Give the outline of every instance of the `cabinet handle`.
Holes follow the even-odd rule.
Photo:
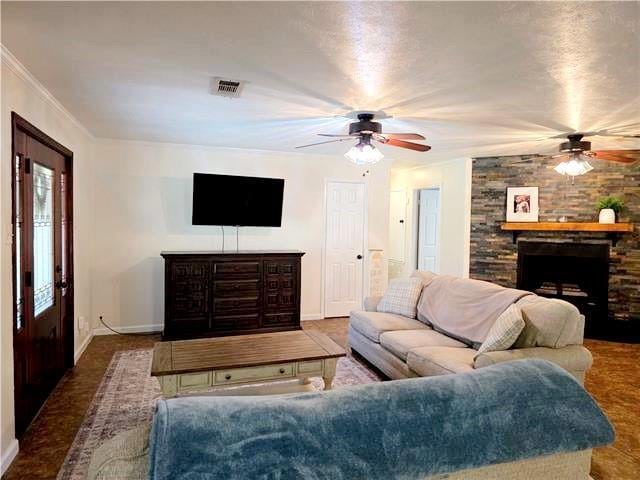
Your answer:
[[[228,373],[225,377],[226,380],[230,380],[231,379],[231,375],[229,374]]]
[[[280,368],[279,372],[280,374],[284,374],[285,373],[285,369],[284,368]]]

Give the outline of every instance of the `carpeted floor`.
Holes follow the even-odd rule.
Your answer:
[[[150,348],[160,338],[156,336],[138,337],[103,336],[95,337],[74,369],[66,374],[20,443],[20,453],[3,478],[5,480],[21,480],[54,479],[61,467],[79,429],[83,422],[114,353],[118,351]],[[617,437],[614,446],[598,449],[594,454],[592,473],[595,480],[636,480],[640,471],[640,377],[640,345],[634,345],[596,341],[585,341],[586,345],[594,356],[594,366],[587,376],[586,387],[603,408],[615,425]],[[346,345],[348,319],[328,319],[319,321],[304,322],[304,328],[322,330],[341,345]]]

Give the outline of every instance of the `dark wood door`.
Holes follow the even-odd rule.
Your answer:
[[[68,159],[64,154],[47,145],[46,138],[39,138],[20,128],[14,123],[13,187],[14,227],[14,349],[16,424],[16,435],[21,435],[28,426],[69,365],[70,351],[73,345],[72,294],[71,286],[70,205]]]

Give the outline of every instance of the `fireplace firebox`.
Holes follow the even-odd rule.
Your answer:
[[[518,245],[517,288],[530,291],[545,297],[563,299],[575,305],[585,317],[585,336],[598,337],[604,332],[608,317],[609,263],[609,253],[610,247],[608,243],[580,243],[519,240]]]

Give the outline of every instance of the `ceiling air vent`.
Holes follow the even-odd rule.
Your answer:
[[[228,79],[226,79],[219,77],[213,77],[211,81],[211,94],[219,96],[227,97],[232,98],[236,98],[240,97],[242,91],[245,83],[244,81]]]

